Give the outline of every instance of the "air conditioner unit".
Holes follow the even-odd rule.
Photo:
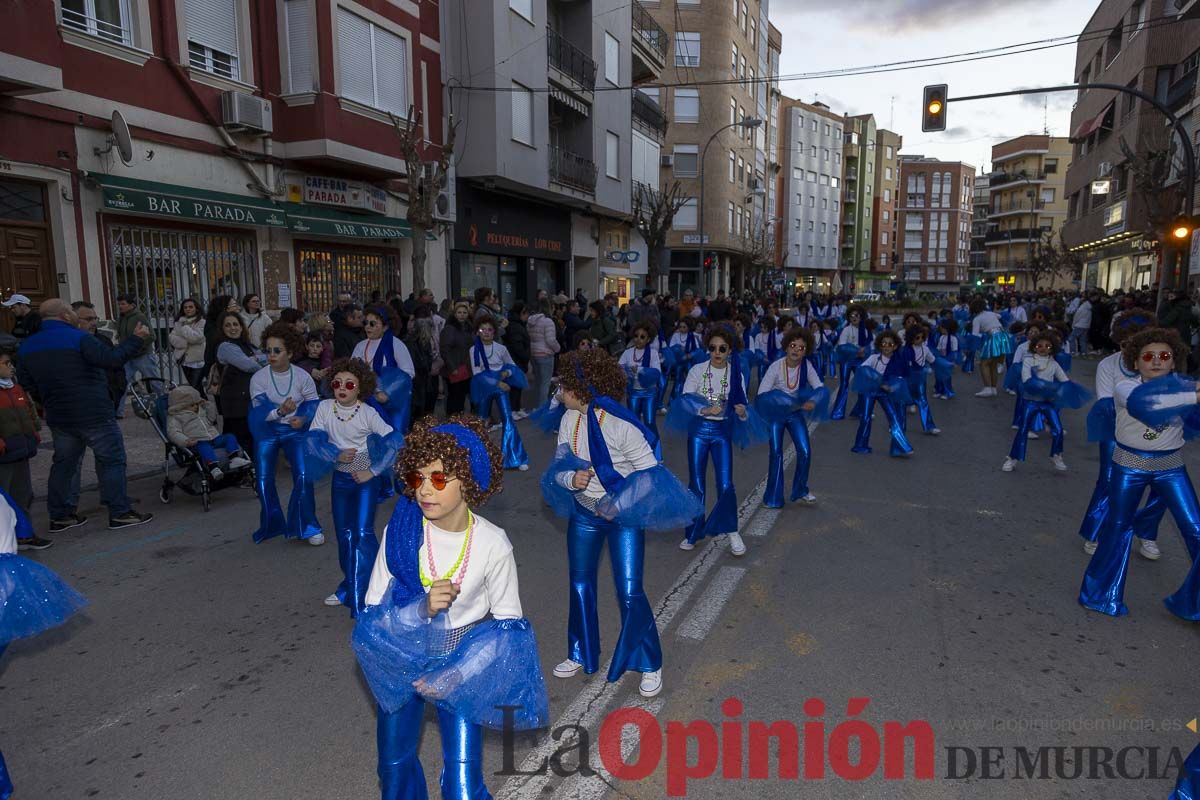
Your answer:
[[[439,191],[433,205],[433,215],[436,220],[452,223],[456,221],[457,217],[455,185],[456,171],[452,162],[449,168],[445,187]],[[427,163],[422,165],[427,180],[433,180],[436,176],[439,168],[437,163]]]
[[[667,168],[673,167],[674,161],[673,154],[664,154],[660,156],[660,166]]]
[[[1112,162],[1100,162],[1098,166],[1098,175],[1100,178],[1111,176],[1113,168]]]
[[[272,107],[269,101],[241,91],[232,90],[223,92],[221,98],[222,122],[227,130],[261,135],[271,134],[273,130]]]

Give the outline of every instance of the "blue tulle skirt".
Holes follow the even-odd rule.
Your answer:
[[[732,441],[743,449],[755,444],[766,442],[770,436],[769,426],[752,405],[746,405],[747,417],[743,420],[735,415],[723,421],[730,426],[730,436]],[[666,417],[664,424],[668,432],[685,436],[689,434],[689,428],[693,420],[700,416],[700,411],[709,405],[703,396],[695,394],[680,395],[673,401]]]
[[[514,364],[505,364],[502,370],[487,370],[476,374],[471,378],[470,395],[472,406],[477,409],[483,407],[489,398],[502,391],[498,384],[504,381],[510,388],[523,389],[529,388],[527,378],[522,370]],[[501,378],[501,371],[506,371],[510,373],[507,377]]]
[[[754,402],[754,407],[756,411],[768,425],[786,420],[796,413],[803,413],[808,423],[828,422],[830,413],[830,392],[824,387],[808,387],[794,395],[783,390],[774,390],[757,395]],[[802,407],[810,401],[814,403],[814,410],[805,412]]]
[[[38,563],[14,554],[0,554],[0,648],[14,640],[33,636],[61,624],[87,604],[87,600],[64,582],[51,570]]]
[[[856,345],[852,344],[837,345],[834,349],[834,362],[840,364],[845,363],[849,364],[861,362],[865,357],[871,353],[871,346],[863,347],[864,354],[861,358],[858,354],[860,348]]]
[[[528,619],[485,620],[470,629],[450,652],[443,652],[450,633],[446,626],[447,615],[443,612],[430,622],[424,618],[425,595],[420,595],[401,605],[394,604],[390,585],[380,606],[369,606],[358,615],[351,643],[378,704],[388,714],[405,706],[417,694],[412,682],[420,679],[433,689],[424,696],[440,708],[474,723],[498,730],[504,726],[503,706],[516,707],[512,720],[518,730],[544,727],[549,721],[548,699],[540,664],[536,636]]]
[[[885,397],[895,404],[902,406],[914,404],[910,391],[908,381],[901,377],[895,377],[885,380],[884,375],[876,370],[866,368],[856,370],[851,386],[852,390],[865,396],[875,394]]]
[[[1072,381],[1048,381],[1038,378],[1032,378],[1021,383],[1021,394],[1023,398],[1035,402],[1051,403],[1057,409],[1070,408],[1074,409],[1081,408],[1091,400],[1092,394],[1082,385]]]
[[[530,413],[529,418],[538,429],[548,434],[557,434],[561,421],[567,408],[555,397],[551,397],[536,409]]]
[[[1006,332],[1001,330],[982,336],[979,348],[979,359],[984,360],[1003,357],[1013,351],[1012,337]]]

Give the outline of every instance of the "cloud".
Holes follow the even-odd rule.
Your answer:
[[[1068,92],[1058,92],[1046,94],[1031,94],[1019,96],[1020,102],[1026,108],[1041,110],[1047,104],[1050,111],[1070,110],[1075,100],[1075,94]]]
[[[822,6],[821,13],[837,13],[849,18],[851,27],[861,31],[874,31],[890,36],[898,30],[937,29],[965,22],[976,23],[993,14],[1018,12],[1024,7],[1040,7],[1045,5],[1044,0],[857,0],[857,2]],[[799,3],[777,2],[772,5],[772,18],[779,27],[780,21],[799,17],[813,12],[799,9]]]
[[[964,139],[972,137],[974,134],[974,130],[966,126],[953,126],[946,129],[943,133],[944,136],[957,139]]]

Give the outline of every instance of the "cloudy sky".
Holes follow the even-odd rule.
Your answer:
[[[1079,35],[1099,0],[856,0],[818,4],[800,0],[771,0],[770,18],[783,35],[781,76],[987,49],[1036,40]],[[782,90],[788,96],[808,102],[819,99],[838,113],[874,113],[878,125],[896,131],[905,138],[902,152],[963,161],[986,169],[992,144],[1026,133],[1042,133],[1047,117],[1042,99],[1048,98],[1048,125],[1051,135],[1068,136],[1070,109],[1075,97],[1069,93],[978,101],[948,106],[948,131],[938,134],[921,132],[922,86],[947,82],[951,97],[1043,85],[1073,83],[1075,48],[1072,44],[1019,55],[865,76],[783,81]]]

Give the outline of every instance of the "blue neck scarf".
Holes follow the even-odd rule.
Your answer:
[[[395,336],[390,330],[386,330],[382,338],[378,340],[378,344],[372,358],[372,369],[375,374],[379,375],[382,369],[395,367],[397,366],[394,343]]]
[[[753,349],[752,343],[753,335],[751,330],[747,329],[742,332],[743,344],[743,349],[748,351]]]
[[[883,373],[884,379],[900,378],[907,379],[909,371],[908,366],[909,363],[904,353],[902,352],[894,352],[886,366]],[[907,347],[903,349],[911,351],[911,348]]]
[[[476,365],[481,367],[485,370],[490,370],[491,368],[485,347],[480,337],[476,336],[474,340],[473,355],[473,360]],[[493,341],[493,349],[495,344]]]
[[[816,300],[812,300],[809,307],[812,314],[819,318],[823,318],[828,316],[829,307],[826,305],[823,310],[818,304]]]
[[[733,413],[735,405],[746,405],[748,402],[743,383],[743,378],[740,359],[740,354],[735,351],[730,354],[728,364],[729,372],[730,390],[726,400],[725,410],[727,417]]]
[[[690,354],[699,346],[696,340],[696,334],[690,331],[685,338],[685,353]]]
[[[860,318],[857,328],[858,328],[857,339],[858,346],[864,348],[868,346],[870,341],[870,334],[867,328],[865,320]]]
[[[652,451],[658,442],[658,437],[644,426],[637,417],[626,407],[607,396],[595,395],[587,410],[588,442],[591,463],[598,479],[609,494],[617,494],[625,480],[613,466],[611,455],[601,429],[597,408],[606,414],[622,420],[634,426],[643,435]]]
[[[779,353],[779,349],[777,341],[777,328],[772,328],[768,334],[767,345],[767,357],[769,361],[773,361],[777,359]]]

